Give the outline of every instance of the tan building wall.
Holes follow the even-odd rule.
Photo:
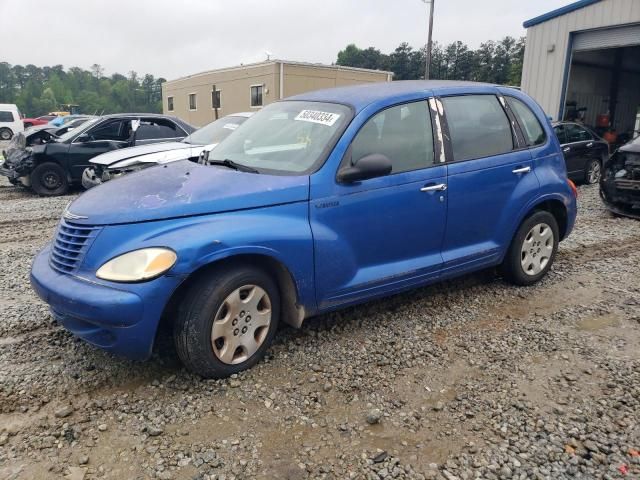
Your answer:
[[[163,112],[180,118],[195,126],[203,126],[215,119],[215,112],[212,106],[212,88],[214,84],[220,92],[220,107],[218,111],[219,117],[233,113],[248,111],[258,111],[260,107],[250,107],[251,86],[262,85],[263,99],[263,106],[283,98],[313,90],[362,83],[388,81],[392,80],[392,73],[388,72],[335,66],[330,66],[281,61],[269,61],[261,63],[211,71],[193,75],[164,83],[162,86]],[[196,110],[189,109],[189,94],[196,94]],[[174,110],[168,110],[168,100],[172,96]],[[281,71],[283,79],[281,83]]]
[[[603,0],[530,27],[527,32],[521,87],[523,91],[530,95],[540,104],[547,114],[557,120],[562,96],[563,79],[567,57],[571,55],[569,48],[569,39],[572,32],[582,31],[616,25],[621,25],[640,22],[640,0]]]

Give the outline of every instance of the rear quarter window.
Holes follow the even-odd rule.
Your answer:
[[[443,104],[450,134],[454,161],[460,161],[491,156],[509,152],[514,148],[513,138],[510,123],[506,114],[495,95],[484,94],[486,95],[470,95],[446,97],[441,98]]]
[[[518,122],[527,142],[527,146],[533,146],[543,144],[547,138],[544,130],[537,117],[525,103],[513,97],[505,97],[505,98],[511,110],[516,117]]]

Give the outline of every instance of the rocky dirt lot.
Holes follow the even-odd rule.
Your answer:
[[[600,204],[596,187],[580,187],[580,212],[575,232],[562,245],[551,274],[536,287],[511,287],[489,272],[426,288],[309,321],[301,331],[283,327],[265,362],[233,379],[206,382],[182,370],[170,349],[161,351],[148,363],[134,363],[110,356],[75,339],[54,323],[46,308],[29,289],[28,273],[31,259],[52,234],[63,209],[73,196],[44,200],[2,182],[0,194],[0,479],[43,479],[301,479],[595,479],[640,478],[640,221],[611,217]]]

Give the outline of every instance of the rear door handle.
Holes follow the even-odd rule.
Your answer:
[[[586,146],[587,147],[591,147],[593,146],[593,142],[589,142]]]
[[[420,189],[421,192],[442,191],[445,191],[447,188],[447,184],[434,184],[436,185],[431,185],[425,186]]]
[[[565,147],[564,149],[563,147],[563,152],[568,152],[570,151],[570,147]]]
[[[525,174],[530,172],[531,171],[531,167],[530,166],[526,166],[526,167],[519,168],[512,170],[512,173],[517,174]]]

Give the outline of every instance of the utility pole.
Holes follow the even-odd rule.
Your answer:
[[[428,80],[430,75],[430,66],[432,51],[432,36],[433,24],[434,8],[434,4],[435,0],[422,0],[425,4],[429,4],[429,21],[428,38],[426,51],[425,66],[425,80]]]

